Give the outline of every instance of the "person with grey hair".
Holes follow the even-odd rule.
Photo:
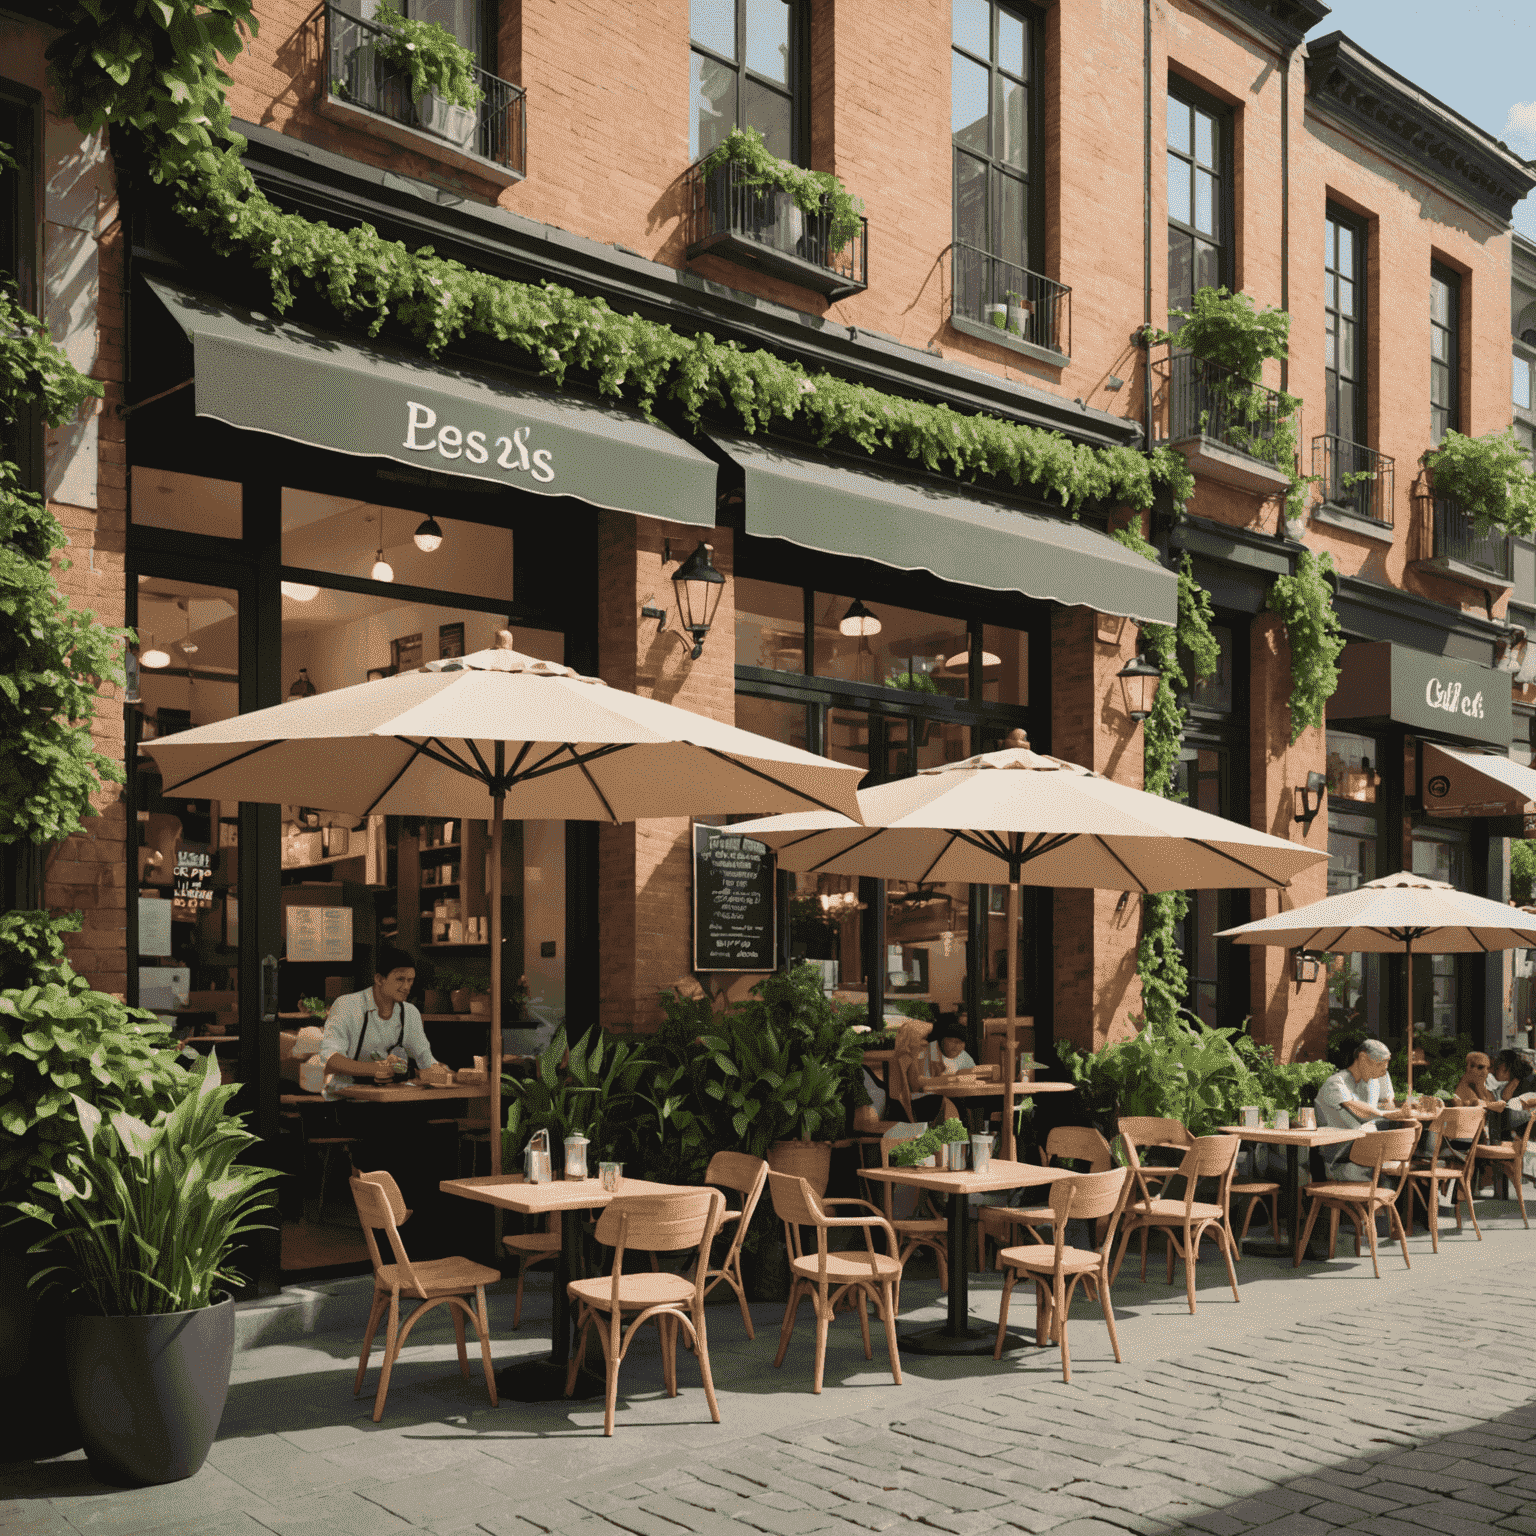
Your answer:
[[[1381,1117],[1395,1109],[1394,1090],[1388,1074],[1391,1052],[1386,1045],[1375,1038],[1362,1041],[1351,1065],[1333,1074],[1320,1086],[1316,1098],[1318,1126],[1339,1129],[1392,1129],[1399,1123]],[[1369,1182],[1370,1170],[1348,1160],[1349,1141],[1320,1149],[1329,1180]]]

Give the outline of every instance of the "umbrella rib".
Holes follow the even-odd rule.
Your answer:
[[[416,753],[465,776],[484,783],[489,782],[476,769],[450,750],[437,737],[429,737],[414,745]],[[396,739],[407,741],[411,738],[401,737]],[[437,741],[437,748],[428,744]]]
[[[211,774],[233,766],[253,756],[286,742],[286,738],[264,742],[210,768],[206,768],[176,784],[162,788],[162,796],[171,794]]]
[[[813,873],[821,869],[834,860],[846,856],[855,852],[866,844],[874,840],[886,828],[874,828],[869,831],[868,835],[846,848],[840,849],[810,867],[806,873]]]
[[[486,762],[478,747],[477,742],[471,738],[461,738],[466,748],[473,757],[482,777],[489,783],[494,784],[496,776],[494,772]],[[444,750],[452,750],[444,743]]]
[[[762,780],[776,787],[787,791],[823,810],[840,815],[846,814],[833,805],[829,804],[802,790],[797,789],[768,773],[752,767],[727,753],[711,746],[704,749],[712,756]]]
[[[532,779],[567,770],[573,765],[571,761],[550,762],[553,758],[564,752],[570,753],[572,760],[578,765],[595,761],[629,748],[633,743],[609,743],[581,755],[571,743],[564,743],[555,753],[551,753],[533,768],[520,775],[516,782],[525,783]]]
[[[1150,887],[1136,875],[1126,863],[1105,840],[1102,836],[1095,834],[1093,839],[1121,868],[1136,888],[1144,895],[1150,893]]]
[[[1059,848],[1075,840],[1080,834],[1073,833],[1047,834],[1037,834],[1026,850],[1021,852],[1021,864],[1055,851]]]
[[[951,832],[948,840],[919,877],[918,883],[920,887],[931,875],[933,871],[958,838],[959,834]]]
[[[369,805],[363,814],[366,817],[372,815],[376,806],[382,801],[401,779],[418,756],[425,751],[425,743],[413,744],[413,749],[410,755],[380,793]]]
[[[1285,889],[1289,886],[1289,881],[1281,882],[1275,880],[1263,870],[1233,855],[1224,852],[1213,844],[1203,839],[1190,839],[1193,845],[1203,848],[1221,858],[1261,878],[1267,886]]]
[[[953,836],[982,852],[999,856],[1005,859],[1009,857],[1010,851],[1004,841],[997,834],[957,829],[952,832]]]
[[[586,762],[568,742],[565,747],[581,770],[593,792],[598,798],[612,823],[618,825],[619,819],[591,773]]]

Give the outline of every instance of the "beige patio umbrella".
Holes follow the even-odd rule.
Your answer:
[[[164,794],[301,805],[356,815],[411,814],[473,819],[492,813],[492,847],[500,849],[503,818],[620,821],[817,807],[824,813],[856,816],[859,770],[659,701],[607,686],[568,667],[518,654],[509,631],[501,631],[496,649],[429,664],[415,671],[308,697],[144,743],[164,775]],[[501,1056],[501,859],[490,859],[491,1061],[499,1067]],[[491,1122],[500,1125],[500,1071],[491,1073]],[[500,1136],[491,1138],[493,1172],[500,1172]]]
[[[1005,749],[922,771],[916,775],[858,792],[861,824],[844,815],[802,811],[735,825],[731,829],[777,848],[782,869],[912,881],[1008,883],[1009,956],[1017,955],[1019,884],[1152,892],[1176,889],[1284,886],[1300,871],[1326,859],[1326,854],[1105,778],[1087,768],[1029,750],[1026,734],[1014,730]],[[1014,1064],[1011,1050],[1016,1013],[1016,978],[1009,974],[1004,1133],[1005,1156],[1012,1152]]]
[[[1340,953],[1402,953],[1405,959],[1408,1005],[1406,1036],[1408,1064],[1407,1093],[1413,1092],[1412,956],[1417,945],[1421,953],[1481,953],[1536,946],[1536,916],[1512,906],[1459,891],[1450,884],[1406,871],[1362,883],[1358,888],[1218,934],[1244,944],[1261,944]]]

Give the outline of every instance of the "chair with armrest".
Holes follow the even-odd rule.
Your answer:
[[[1044,1243],[1037,1229],[1051,1226],[1055,1218],[1051,1205],[1020,1206],[984,1206],[980,1208],[978,1223],[982,1246],[981,1267],[986,1268],[986,1245],[990,1242],[1000,1249],[1015,1241],[1016,1228],[1023,1227],[1033,1242]],[[1095,1128],[1084,1126],[1059,1126],[1051,1129],[1042,1153],[1042,1161],[1046,1166],[1067,1161],[1087,1163],[1086,1172],[1094,1174],[1105,1172],[1113,1166],[1113,1155],[1109,1144]],[[994,1267],[1001,1268],[1001,1260],[994,1257]]]

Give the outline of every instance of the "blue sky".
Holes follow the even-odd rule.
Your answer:
[[[1315,38],[1339,29],[1370,53],[1528,159],[1536,157],[1536,0],[1463,0],[1459,6],[1410,0],[1334,0],[1331,15],[1311,31]],[[1519,232],[1536,241],[1536,199],[1534,195],[1516,207],[1514,222]]]

